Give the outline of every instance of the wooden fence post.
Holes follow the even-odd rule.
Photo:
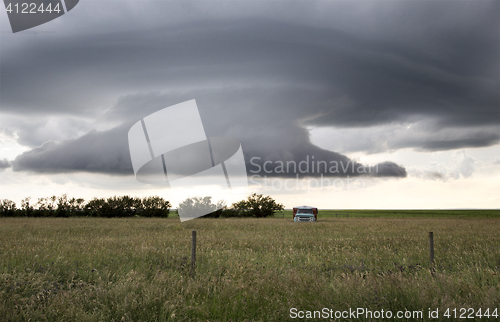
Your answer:
[[[191,258],[192,272],[193,276],[195,275],[196,259],[196,231],[193,230],[192,233]]]
[[[429,244],[430,260],[431,268],[434,264],[434,247],[433,236],[433,232],[429,232]]]

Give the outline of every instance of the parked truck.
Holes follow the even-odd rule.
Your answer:
[[[298,207],[294,207],[293,210],[293,216],[294,222],[313,222],[317,221],[318,208],[307,206],[300,206]]]

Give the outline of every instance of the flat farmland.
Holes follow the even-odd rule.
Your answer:
[[[500,219],[491,216],[430,218],[393,216],[372,218],[371,217],[322,218],[316,223],[293,223],[290,218],[249,219],[243,218],[198,219],[182,223],[176,218],[163,219],[151,218],[0,218],[0,319],[6,321],[278,321],[291,319],[291,309],[298,311],[318,311],[324,308],[341,311],[365,308],[374,311],[422,311],[425,319],[429,310],[439,310],[441,316],[436,320],[450,321],[441,314],[447,309],[469,308],[493,311],[500,308]],[[191,268],[191,233],[197,230],[197,265],[194,277]],[[429,264],[429,236],[430,231],[434,234],[435,256],[434,268]],[[354,320],[381,320],[361,316]]]
[[[353,209],[345,210],[326,210],[320,209],[319,214],[319,218],[329,218],[334,217],[338,218],[343,217],[363,217],[376,218],[381,217],[388,218],[386,217],[401,218],[500,218],[500,210],[480,210],[476,209],[460,210],[351,210]],[[293,214],[292,210],[285,210],[276,214],[276,217],[292,218]]]

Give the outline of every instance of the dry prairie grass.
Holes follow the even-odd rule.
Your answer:
[[[199,219],[180,224],[179,219],[132,218],[126,219],[62,218],[0,218],[0,321],[187,321],[280,321],[289,319],[290,309],[319,310],[326,308],[341,310],[360,307],[375,310],[421,310],[469,307],[489,309],[500,308],[500,239],[498,219],[476,218],[325,218],[316,223],[297,224],[288,219]],[[198,233],[196,276],[192,278],[190,268],[190,238],[192,229]],[[436,260],[435,272],[431,274],[428,256],[428,231],[434,231]]]

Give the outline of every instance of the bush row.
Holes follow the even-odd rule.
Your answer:
[[[30,197],[22,199],[20,209],[13,201],[6,199],[0,200],[0,217],[68,217],[75,216],[98,217],[131,217],[135,216],[146,217],[168,217],[171,206],[170,202],[156,196],[141,198],[126,196],[116,196],[108,198],[95,198],[86,202],[83,198],[70,198],[65,194],[59,197],[54,196],[45,198],[39,198],[37,202],[32,205]],[[209,218],[230,217],[255,217],[259,218],[273,216],[275,212],[283,210],[284,206],[278,203],[271,197],[253,193],[245,199],[232,204],[231,207],[227,207],[225,201],[220,201],[216,204],[212,203],[211,197],[194,197],[188,198],[179,204],[179,209],[187,213],[209,213],[203,217]]]
[[[99,217],[131,217],[135,216],[148,217],[168,217],[171,206],[170,202],[160,197],[156,196],[141,198],[126,196],[116,196],[108,198],[96,198],[92,199],[87,202],[81,198],[69,198],[66,194],[59,197],[54,196],[45,198],[39,198],[37,202],[32,205],[30,197],[24,198],[21,202],[21,207],[18,209],[13,201],[6,199],[0,200],[0,216],[5,217],[65,217],[76,216]]]
[[[248,217],[261,218],[274,216],[275,212],[284,210],[284,205],[277,203],[272,197],[259,194],[253,193],[245,199],[232,204],[231,207],[227,207],[225,201],[221,200],[214,204],[212,201],[210,196],[204,197],[192,197],[188,198],[179,204],[179,211],[187,213],[209,213],[204,218],[235,217]]]

